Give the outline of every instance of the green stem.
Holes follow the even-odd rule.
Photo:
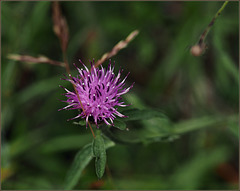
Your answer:
[[[200,37],[198,44],[198,45],[202,46],[206,37],[214,23],[217,18],[221,13],[224,9],[228,3],[228,1],[225,1],[224,3],[215,15],[209,24]]]

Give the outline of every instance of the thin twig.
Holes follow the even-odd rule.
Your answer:
[[[53,16],[52,14],[53,22],[53,29],[58,38],[59,38],[61,47],[64,52],[66,52],[68,43],[69,35],[68,27],[67,22],[64,16],[62,15],[61,10],[59,4],[60,3],[56,1],[54,2],[53,3]]]
[[[206,46],[204,42],[210,30],[215,22],[215,21],[224,9],[228,3],[228,1],[225,1],[224,3],[215,15],[211,21],[208,25],[206,29],[204,30],[199,39],[198,43],[191,47],[190,51],[193,56],[198,56],[202,55],[206,48]]]
[[[23,62],[30,63],[47,63],[53,65],[64,67],[65,67],[65,64],[61,62],[53,60],[50,59],[45,56],[34,57],[27,55],[10,54],[6,57],[9,59]]]
[[[206,29],[204,31],[200,37],[199,41],[198,42],[199,45],[203,45],[201,44],[204,43],[205,38],[206,38],[208,33],[215,22],[215,21],[217,18],[221,13],[224,9],[225,7],[228,3],[228,1],[225,1],[224,3],[215,15],[211,21],[208,25]]]
[[[130,33],[126,39],[121,41],[117,44],[115,45],[111,51],[106,53],[102,56],[100,60],[98,60],[94,66],[95,66],[95,68],[102,64],[103,63],[108,59],[115,55],[122,49],[126,47],[129,43],[131,41],[137,36],[139,32],[138,30],[134,30],[134,31]]]

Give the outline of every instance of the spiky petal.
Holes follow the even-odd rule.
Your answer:
[[[120,79],[121,71],[119,71],[116,77],[113,71],[114,67],[112,68],[110,59],[110,61],[107,69],[102,68],[95,68],[93,62],[90,70],[80,61],[85,69],[80,69],[74,64],[79,73],[77,77],[71,77],[64,79],[74,84],[79,95],[82,105],[82,107],[80,103],[76,91],[72,92],[63,87],[62,88],[66,91],[65,95],[68,99],[64,102],[68,102],[68,106],[61,108],[67,110],[74,109],[78,109],[82,112],[80,114],[70,120],[80,117],[85,118],[86,124],[90,117],[92,117],[95,124],[98,126],[98,123],[103,122],[110,126],[110,122],[113,124],[114,119],[116,115],[120,117],[127,117],[122,114],[118,112],[116,106],[125,107],[128,105],[124,105],[124,102],[120,102],[121,98],[120,96],[128,92],[133,86],[133,83],[130,87],[123,89],[124,83],[127,77],[127,76],[121,81]],[[81,110],[83,105],[84,110],[85,111]]]

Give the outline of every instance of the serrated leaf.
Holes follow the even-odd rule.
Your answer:
[[[126,123],[122,121],[118,120],[115,119],[114,122],[114,127],[115,127],[121,130],[125,130],[126,128]]]
[[[164,114],[161,112],[154,110],[146,109],[142,110],[136,109],[130,109],[132,110],[128,110],[124,111],[124,115],[129,116],[126,118],[121,118],[122,121],[140,120],[144,120],[158,117],[162,117],[166,118],[165,114]]]
[[[85,145],[78,153],[77,153],[71,166],[67,174],[65,181],[64,188],[65,190],[69,190],[73,189],[76,185],[81,175],[84,168],[86,167],[93,157],[92,143]],[[109,140],[104,140],[105,146],[106,150],[107,149],[115,145],[115,143]]]
[[[105,171],[106,161],[106,151],[103,137],[101,135],[97,135],[93,141],[92,150],[93,148],[93,153],[96,158],[95,162],[95,166],[97,177],[100,179],[103,175]]]

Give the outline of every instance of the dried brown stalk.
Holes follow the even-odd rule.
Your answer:
[[[54,26],[53,24],[53,29],[55,33],[58,37],[60,41],[61,47],[63,52],[66,52],[67,47],[68,43],[69,36],[68,27],[65,17],[62,15],[59,4],[57,1],[54,1],[53,4],[53,13],[52,18],[53,16],[53,20]]]
[[[29,63],[46,63],[54,65],[59,66],[65,67],[65,64],[61,62],[53,60],[50,59],[44,56],[34,57],[27,55],[10,54],[6,57],[8,57],[8,59],[24,62]]]
[[[111,51],[106,53],[102,56],[100,60],[98,60],[94,66],[97,67],[103,63],[108,59],[115,55],[122,49],[126,47],[129,43],[131,41],[137,36],[139,32],[138,30],[135,30],[129,34],[126,39],[119,42],[119,43],[115,45]]]

